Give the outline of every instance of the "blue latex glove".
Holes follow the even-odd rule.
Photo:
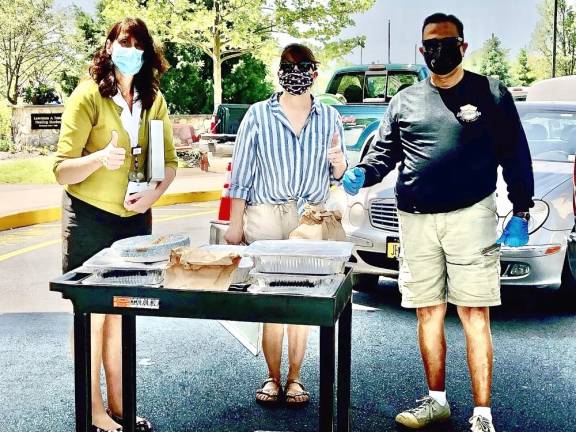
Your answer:
[[[528,228],[528,221],[520,217],[513,216],[506,226],[502,235],[497,241],[496,243],[505,245],[511,247],[519,247],[523,246],[527,244],[529,239]]]
[[[363,169],[356,167],[346,171],[343,176],[342,181],[343,186],[345,191],[350,195],[356,195],[362,187],[365,181],[365,173]]]

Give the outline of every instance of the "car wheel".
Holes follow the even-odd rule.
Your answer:
[[[354,273],[352,277],[353,290],[367,292],[372,291],[376,289],[378,285],[379,277],[378,275],[368,274],[360,274]]]
[[[572,258],[572,259],[567,255],[570,254],[570,247],[567,253],[562,272],[561,278],[561,282],[560,293],[562,298],[568,300],[576,300],[576,279],[574,275],[576,268],[573,268],[574,264],[576,264],[576,259]]]

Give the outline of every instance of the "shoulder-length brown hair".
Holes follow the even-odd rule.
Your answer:
[[[159,79],[169,66],[160,47],[156,46],[144,21],[138,18],[124,18],[113,26],[108,34],[105,45],[95,53],[92,64],[89,69],[90,75],[98,85],[100,93],[103,97],[110,97],[115,95],[118,91],[112,59],[106,48],[122,35],[126,34],[134,39],[139,49],[143,49],[143,64],[140,70],[134,77],[134,85],[139,95],[143,109],[149,109],[152,105],[159,89]]]

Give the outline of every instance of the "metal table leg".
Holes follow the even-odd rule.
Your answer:
[[[349,432],[351,429],[350,414],[350,397],[351,359],[351,334],[352,312],[352,303],[349,301],[340,316],[338,324],[338,366],[337,389],[337,432]]]
[[[135,432],[136,412],[136,315],[122,315],[122,371],[123,413],[123,432]]]
[[[74,312],[74,348],[75,370],[75,398],[76,432],[89,432],[92,421],[91,417],[91,337],[90,314]]]
[[[320,327],[320,411],[319,428],[320,432],[333,432],[334,410],[334,390],[335,368],[335,331],[334,327]]]

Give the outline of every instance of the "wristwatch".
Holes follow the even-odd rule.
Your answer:
[[[516,212],[515,211],[514,216],[519,217],[527,221],[531,220],[530,219],[530,213],[528,212]]]

